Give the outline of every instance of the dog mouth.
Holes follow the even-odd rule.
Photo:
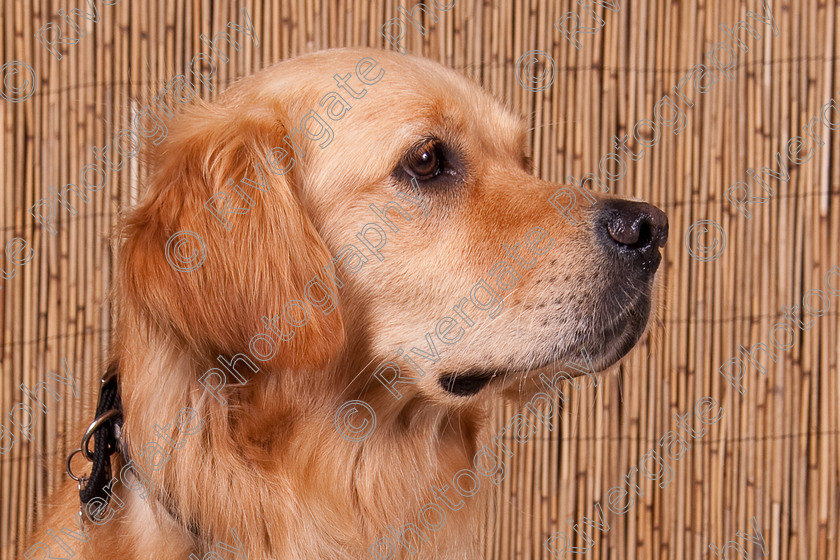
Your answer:
[[[592,368],[596,372],[604,371],[618,362],[633,349],[645,331],[648,321],[651,303],[650,297],[642,295],[630,303],[622,306],[617,313],[601,321],[602,328],[585,336],[586,342],[582,345],[591,357]],[[568,348],[553,348],[545,358],[534,363],[527,369],[509,368],[473,368],[467,371],[447,373],[439,377],[438,382],[443,390],[456,397],[467,397],[474,396],[497,378],[503,379],[509,374],[516,372],[528,372],[541,369],[561,361],[563,355],[568,355]],[[571,377],[583,375],[574,373]]]
[[[438,380],[441,387],[446,391],[456,396],[465,397],[475,395],[495,378],[504,375],[508,371],[499,369],[471,369],[466,372],[460,373],[450,373],[442,375]]]
[[[618,314],[604,325],[602,329],[591,337],[591,344],[602,350],[596,354],[590,351],[593,356],[593,366],[596,371],[603,371],[615,364],[630,352],[636,345],[645,331],[647,326],[650,312],[651,300],[648,295],[636,298],[631,304],[621,307]]]

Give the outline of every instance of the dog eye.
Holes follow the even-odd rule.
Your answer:
[[[411,176],[421,180],[425,180],[433,178],[441,173],[442,159],[439,145],[435,142],[428,142],[408,155],[403,162],[403,168]]]

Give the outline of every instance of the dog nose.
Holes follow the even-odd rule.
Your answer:
[[[622,200],[609,200],[601,203],[601,208],[598,215],[598,228],[602,244],[612,253],[639,266],[644,271],[652,273],[658,268],[661,257],[658,249],[666,244],[668,233],[668,218],[661,210],[647,203]]]

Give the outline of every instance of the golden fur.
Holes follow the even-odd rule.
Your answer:
[[[113,297],[118,311],[113,358],[119,369],[125,421],[122,445],[136,459],[144,443],[158,439],[152,426],[171,424],[186,405],[198,411],[205,425],[152,476],[154,494],[145,500],[118,484],[113,491],[126,503],[108,524],[84,526],[91,538],[85,543],[66,538],[80,560],[187,559],[214,550],[226,559],[237,555],[218,551],[217,542],[233,543],[230,530],[234,526],[248,559],[370,559],[368,549],[392,527],[417,522],[417,509],[432,499],[429,489],[471,465],[474,452],[486,443],[488,409],[504,395],[523,401],[536,390],[535,375],[579,358],[579,346],[622,301],[613,293],[619,280],[595,245],[593,207],[580,203],[574,213],[578,226],[562,218],[547,200],[558,186],[531,176],[526,163],[526,129],[520,121],[465,77],[428,60],[370,49],[337,49],[283,61],[237,83],[215,103],[196,102],[167,123],[168,137],[147,155],[151,175],[142,201],[125,215]],[[329,316],[314,309],[310,319],[256,375],[244,370],[248,383],[226,387],[227,406],[217,401],[197,382],[203,372],[218,365],[215,356],[247,352],[250,338],[264,329],[260,316],[279,313],[288,300],[304,300],[304,287],[372,218],[369,203],[380,207],[396,198],[392,173],[408,150],[430,134],[456,145],[464,161],[463,187],[441,193],[427,193],[428,217],[406,205],[414,220],[391,216],[401,231],[389,231],[384,262],[371,258],[357,274],[337,273],[344,286],[321,276],[338,295],[339,307]],[[378,364],[423,341],[424,334],[503,257],[503,243],[520,243],[535,224],[548,231],[557,244],[505,296],[503,314],[496,321],[483,320],[451,348],[440,346],[441,357],[415,385],[403,384],[399,400],[370,376]],[[228,179],[255,178],[255,164],[290,131],[332,86],[332,75],[348,73],[363,56],[375,59],[386,73],[333,127],[335,139],[324,149],[301,139],[305,154],[285,176],[267,172],[268,192],[249,191],[256,202],[246,215],[228,215],[232,228],[227,231],[203,205],[216,192],[232,193]],[[484,484],[482,493],[466,501],[414,556],[400,546],[393,558],[473,559],[481,557],[477,531],[490,486]],[[332,420],[343,401],[362,399],[376,409],[377,427],[364,442],[351,442],[339,436]],[[167,239],[180,229],[197,232],[207,244],[207,262],[186,274],[168,265],[164,253]],[[46,530],[74,529],[79,506],[75,483],[60,490],[32,542],[54,542]],[[437,380],[443,373],[481,368],[508,370],[473,397],[459,397],[442,390]],[[590,350],[599,370],[621,357],[608,348]],[[185,527],[188,522],[201,529],[198,539]],[[115,475],[124,460],[113,456]]]

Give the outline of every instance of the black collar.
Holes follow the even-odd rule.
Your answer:
[[[92,500],[99,499],[106,507],[110,500],[110,494],[105,490],[112,479],[111,464],[111,456],[118,451],[126,465],[131,461],[125,446],[120,445],[123,422],[123,413],[117,364],[111,363],[102,379],[96,410],[96,417],[87,429],[82,439],[80,447],[68,456],[66,467],[68,475],[79,483],[80,511]],[[178,525],[184,527],[195,539],[201,539],[200,527],[191,519],[185,521],[173,506],[168,496],[161,497],[158,492],[153,490],[152,494],[156,500]],[[92,464],[90,475],[78,477],[72,472],[70,461],[77,453],[81,453]],[[94,440],[94,448],[91,453],[89,443],[92,436]]]
[[[111,455],[118,451],[120,434],[123,419],[116,364],[110,364],[101,382],[95,418],[85,432],[79,448],[75,450],[68,456],[66,466],[68,475],[78,482],[80,499],[82,508],[94,499],[104,500],[106,506],[110,499],[106,489],[111,479]],[[85,459],[92,463],[90,475],[78,477],[71,470],[71,460],[77,453],[81,453]],[[90,450],[90,438],[94,439],[94,450]]]

